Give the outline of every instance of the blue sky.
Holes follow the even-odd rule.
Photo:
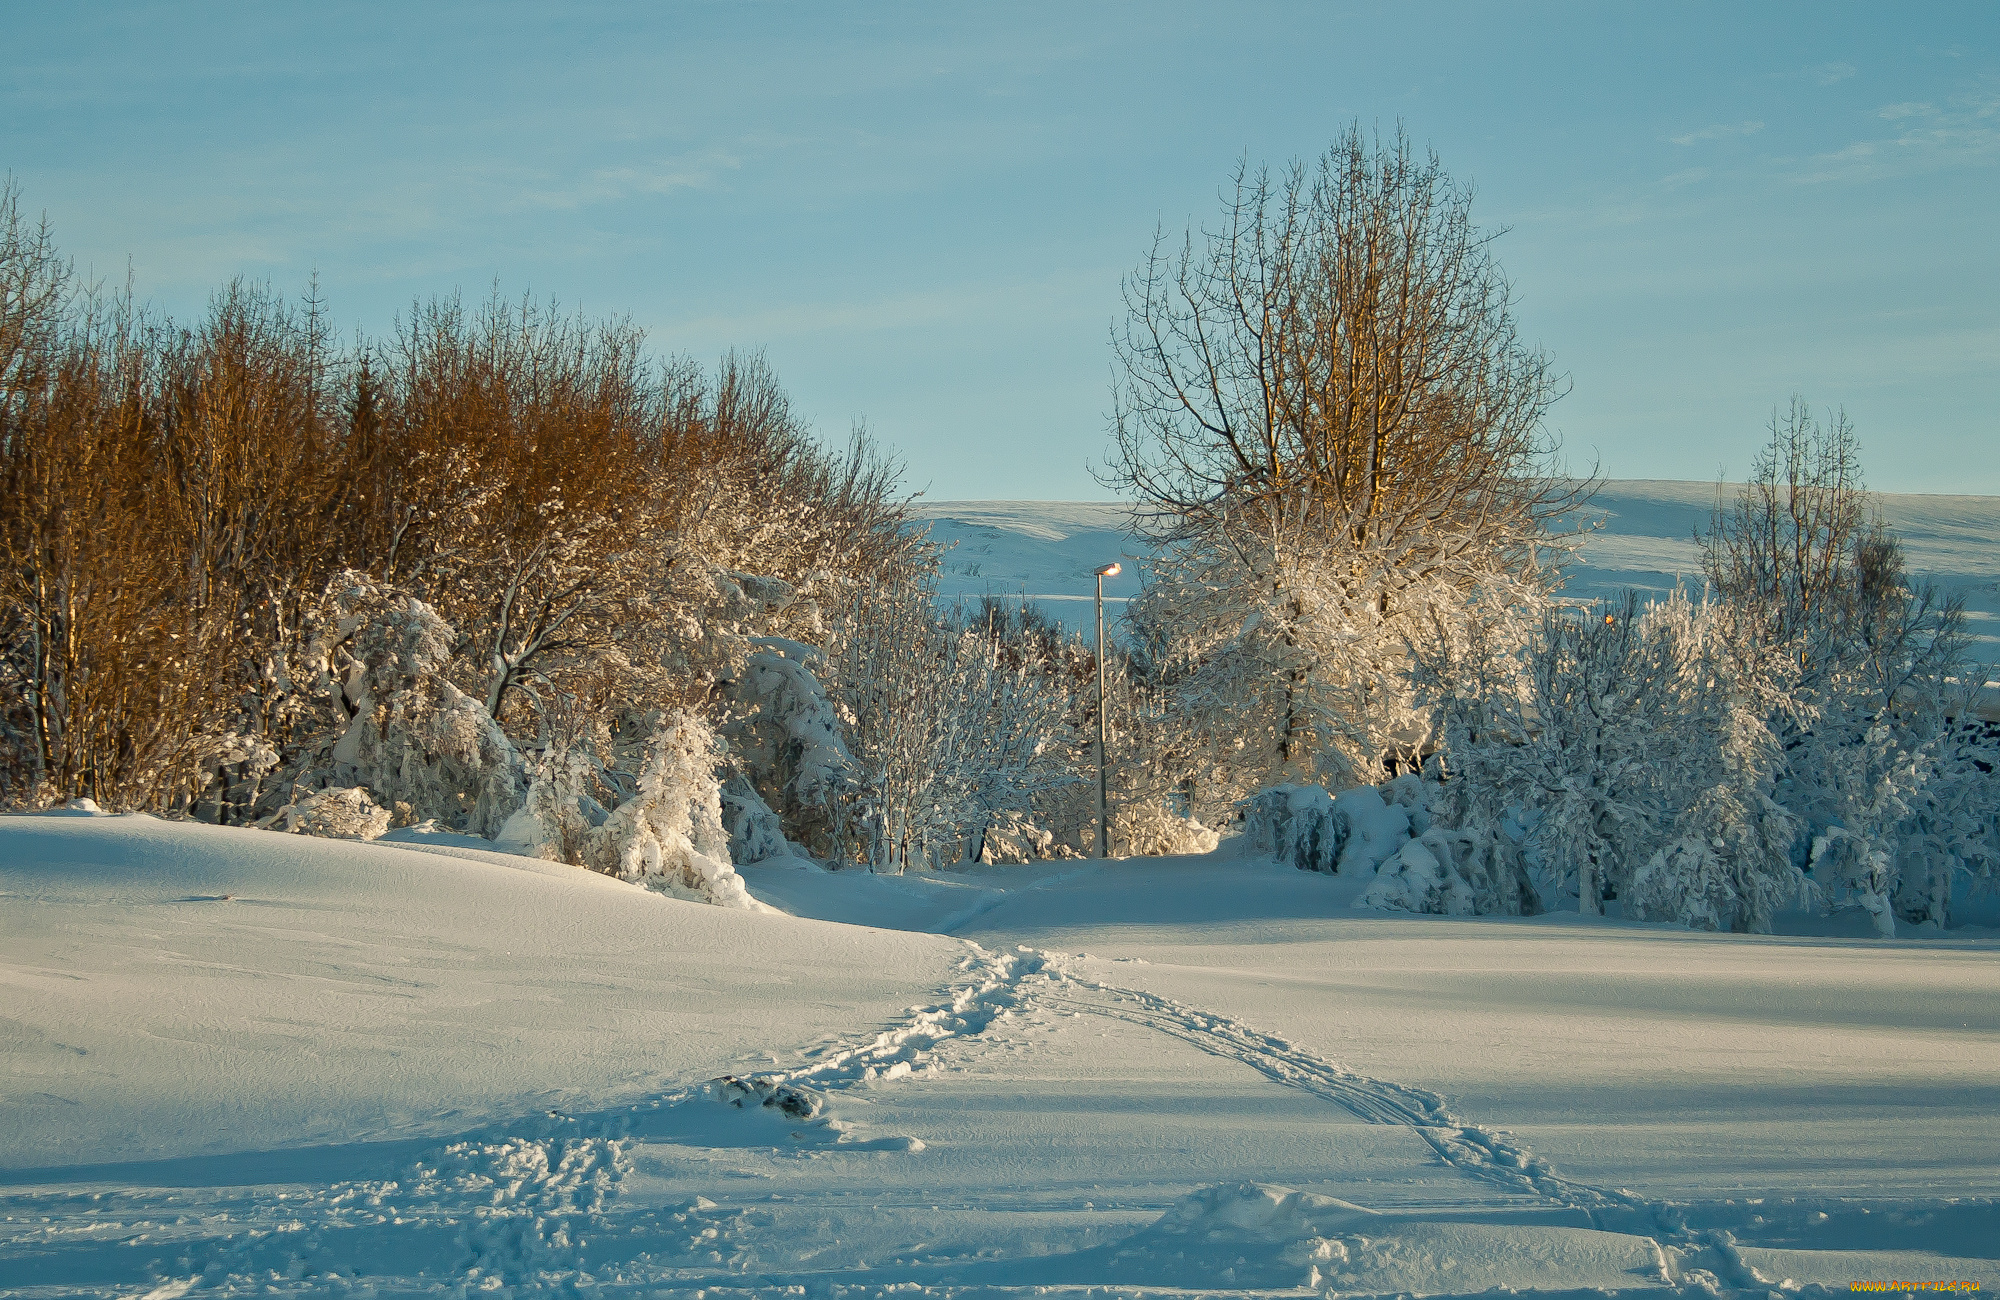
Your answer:
[[[2000,5],[1079,4],[1043,5],[10,4],[8,57],[0,63],[0,160],[80,265],[179,315],[198,311],[213,287],[238,273],[297,292],[314,272],[344,325],[379,332],[420,295],[526,291],[644,325],[656,348],[711,359],[729,347],[765,350],[802,411],[829,437],[863,418],[934,498],[1105,497],[1086,467],[1103,455],[1119,284],[1161,224],[1174,231],[1211,217],[1232,164],[1316,154],[1348,120],[1406,129],[1477,190],[1476,219],[1509,230],[1496,247],[1518,294],[1521,327],[1572,379],[1552,418],[1574,463],[1624,478],[1741,475],[1769,412],[1795,392],[1846,407],[1862,434],[1870,483],[1890,491],[2000,492]]]

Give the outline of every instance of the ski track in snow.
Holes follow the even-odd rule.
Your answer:
[[[747,1248],[772,1216],[699,1199],[678,1207],[619,1206],[620,1186],[631,1170],[627,1147],[648,1139],[649,1120],[679,1107],[705,1106],[724,1116],[727,1090],[709,1083],[601,1116],[577,1117],[553,1111],[489,1128],[432,1148],[390,1180],[254,1187],[250,1198],[182,1208],[167,1222],[157,1194],[135,1196],[121,1215],[121,1193],[6,1195],[5,1252],[92,1241],[161,1249],[150,1288],[105,1288],[99,1293],[167,1300],[187,1294],[511,1294],[517,1291],[618,1294],[707,1288],[710,1295],[737,1294],[755,1257]],[[1653,1294],[1778,1294],[1741,1256],[1727,1230],[1690,1228],[1675,1206],[1565,1179],[1507,1131],[1461,1122],[1435,1093],[1354,1073],[1274,1034],[1141,990],[1115,986],[1081,975],[1067,959],[1029,949],[993,953],[967,941],[970,952],[944,998],[860,1044],[822,1044],[797,1067],[753,1076],[758,1084],[808,1089],[825,1108],[799,1126],[776,1114],[739,1117],[771,1124],[759,1140],[781,1151],[830,1146],[913,1155],[925,1148],[916,1138],[876,1137],[842,1115],[840,1093],[914,1076],[936,1077],[940,1047],[990,1045],[1004,1036],[988,1031],[1047,1015],[1104,1017],[1145,1028],[1249,1067],[1278,1084],[1318,1097],[1370,1123],[1407,1127],[1444,1164],[1503,1193],[1578,1212],[1592,1227],[1647,1240],[1658,1261],[1657,1277],[1633,1280]],[[1161,1287],[903,1285],[895,1288],[925,1295],[1160,1293]],[[427,1257],[417,1275],[356,1277],[355,1258],[372,1265],[371,1241],[388,1255]],[[812,1282],[811,1294],[880,1294],[882,1284],[836,1283],[801,1258],[788,1277]],[[592,1264],[591,1245],[615,1235],[619,1265]]]
[[[1094,1002],[1058,992],[1047,997],[1050,1004],[1125,1021],[1174,1037],[1212,1054],[1241,1062],[1281,1085],[1316,1095],[1368,1122],[1407,1127],[1431,1149],[1441,1163],[1501,1189],[1580,1211],[1594,1228],[1646,1237],[1660,1257],[1660,1282],[1676,1283],[1689,1276],[1704,1290],[1710,1278],[1733,1287],[1763,1288],[1771,1284],[1743,1261],[1730,1234],[1723,1230],[1692,1231],[1671,1205],[1649,1202],[1624,1189],[1609,1191],[1564,1178],[1506,1131],[1465,1123],[1449,1113],[1441,1096],[1423,1090],[1357,1074],[1283,1039],[1221,1016],[1141,990],[1119,987],[1081,977],[1058,965],[1067,984],[1103,995],[1110,1003]]]

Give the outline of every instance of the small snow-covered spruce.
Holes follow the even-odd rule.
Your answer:
[[[612,810],[603,823],[582,834],[581,865],[676,896],[731,907],[755,907],[731,862],[716,770],[720,759],[712,730],[699,717],[680,711],[664,718],[648,743],[636,794]]]

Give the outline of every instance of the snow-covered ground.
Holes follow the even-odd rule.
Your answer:
[[[337,843],[128,817],[0,817],[0,1295],[802,1294],[822,1295],[1583,1293],[1792,1294],[1886,1281],[2000,1283],[2000,944],[1991,935],[1915,940],[1720,936],[1571,918],[1451,920],[1355,912],[1357,882],[1235,857],[1054,864],[891,880],[785,862],[744,868],[753,894],[791,915],[729,911],[658,897],[584,872],[478,852]]]
[[[1071,627],[1089,629],[1094,568],[1111,560],[1144,560],[1147,549],[1128,532],[1128,507],[1108,502],[977,501],[920,503],[919,516],[930,522],[934,539],[951,545],[939,590],[948,597],[1029,596]],[[1601,522],[1568,579],[1567,594],[1588,598],[1607,597],[1626,587],[1663,594],[1684,578],[1699,589],[1700,569],[1694,533],[1708,526],[1716,500],[1715,483],[1615,479],[1605,483],[1577,523]],[[2000,497],[1879,494],[1874,500],[1884,519],[1902,536],[1910,570],[1965,598],[1974,656],[1987,665],[2000,665]],[[1127,574],[1106,583],[1107,617],[1138,589],[1135,566],[1126,562]]]

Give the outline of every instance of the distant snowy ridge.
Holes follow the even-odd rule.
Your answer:
[[[930,524],[933,539],[949,547],[938,587],[944,598],[1027,597],[1073,628],[1087,628],[1095,568],[1111,560],[1124,563],[1126,573],[1105,583],[1106,605],[1119,610],[1138,588],[1137,572],[1149,549],[1131,530],[1131,506],[1125,502],[1001,501],[919,501],[914,514]],[[1708,524],[1718,495],[1714,482],[1611,479],[1577,515],[1578,524],[1601,522],[1565,585],[1569,595],[1598,599],[1628,587],[1650,594],[1664,594],[1680,581],[1700,583],[1699,555],[1692,537]],[[1975,659],[2000,666],[2000,497],[1920,494],[1873,494],[1873,503],[1904,543],[1910,572],[1964,598]]]

